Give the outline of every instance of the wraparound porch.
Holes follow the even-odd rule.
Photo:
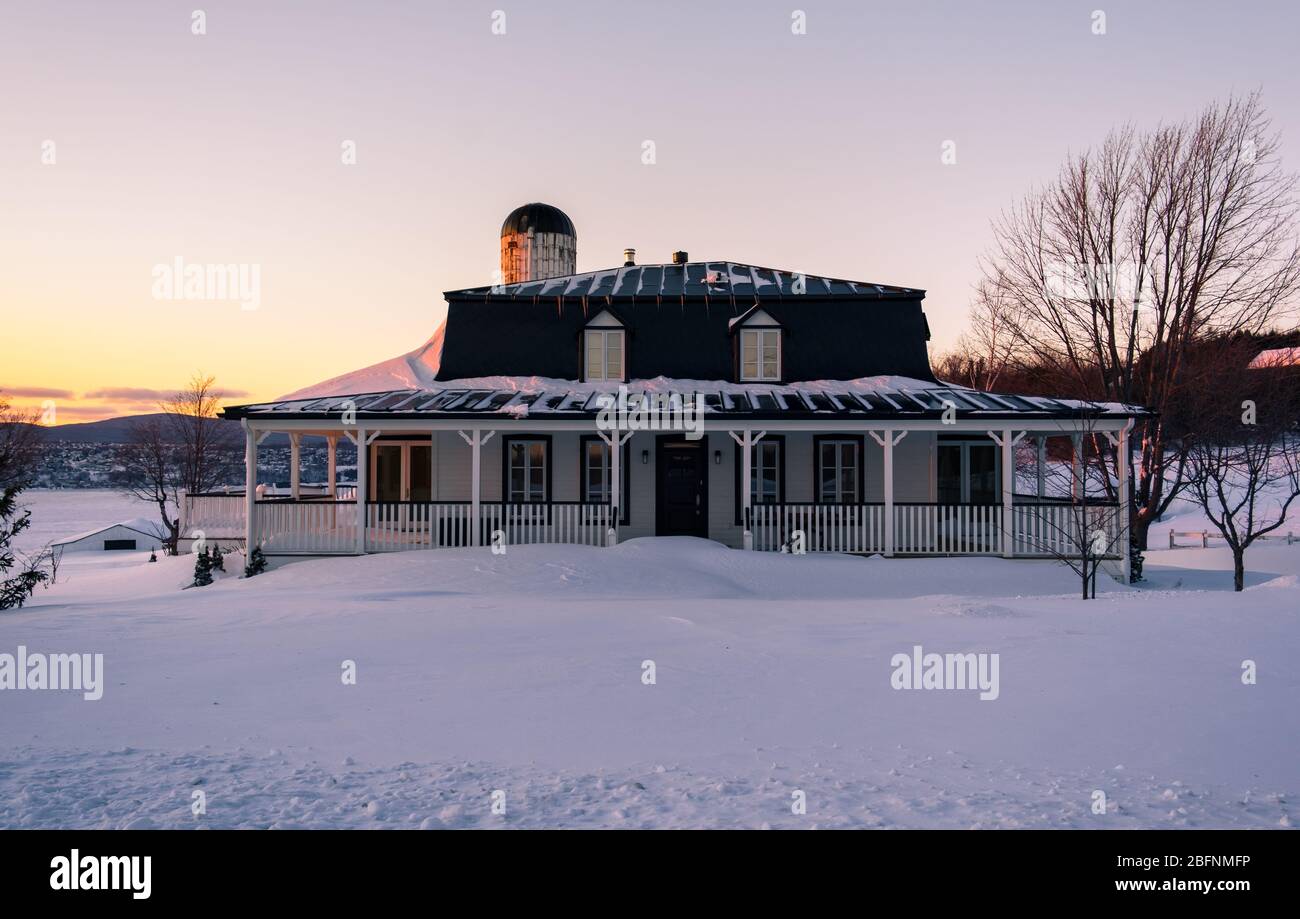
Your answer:
[[[332,428],[293,419],[266,426],[249,424],[246,481],[255,481],[257,442],[272,430],[289,432],[294,451],[303,436],[361,443],[355,497],[341,498],[333,474],[320,496],[305,495],[305,485],[283,498],[198,496],[182,523],[191,530],[215,512],[227,527],[241,516],[245,538],[269,554],[338,554],[555,542],[597,546],[636,536],[691,532],[740,548],[767,551],[879,553],[885,555],[999,555],[1007,557],[1050,557],[1074,553],[1093,540],[1117,570],[1127,563],[1127,527],[1114,496],[1053,498],[1032,487],[1017,494],[1014,453],[1018,444],[1036,444],[1041,465],[1046,437],[1081,437],[1079,427],[1067,421],[1039,421],[1034,427],[994,428],[985,423],[902,422],[885,427],[872,424],[790,421],[768,427],[716,425],[694,442],[680,434],[644,431],[601,432],[589,421],[559,421],[494,419],[491,429],[423,419],[386,419],[372,428],[364,422]],[[1128,424],[1120,420],[1094,424],[1126,457]],[[365,508],[366,526],[360,525],[357,507]]]

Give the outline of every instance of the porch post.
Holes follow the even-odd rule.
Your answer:
[[[748,550],[753,548],[753,534],[751,525],[752,497],[752,447],[766,436],[766,431],[760,431],[756,437],[751,429],[745,429],[739,437],[734,431],[728,432],[742,452],[740,496],[741,501],[743,530],[742,541],[743,548]]]
[[[895,521],[894,498],[893,447],[906,436],[907,431],[899,431],[897,438],[893,429],[885,429],[882,436],[874,431],[869,431],[870,436],[882,447],[884,460],[883,465],[884,511],[884,557],[892,557],[895,552]]]
[[[1007,559],[1014,556],[1013,506],[1014,484],[1014,442],[1011,429],[1003,429],[1002,434],[1002,497],[1003,501],[1002,522],[1002,556]]]
[[[1130,512],[1131,502],[1129,498],[1130,477],[1129,472],[1129,434],[1134,422],[1128,421],[1118,436],[1118,481],[1119,488],[1118,513],[1120,565],[1124,583],[1128,585],[1131,575],[1131,555],[1129,543]]]
[[[1130,435],[1134,422],[1130,419],[1116,436],[1106,432],[1107,438],[1116,449],[1118,519],[1117,523],[1118,549],[1120,557],[1120,567],[1123,583],[1128,584],[1131,576],[1131,551],[1129,547],[1132,503],[1130,493]]]
[[[751,524],[752,500],[752,450],[753,442],[751,429],[746,429],[743,433],[743,438],[740,444],[742,451],[742,478],[741,487],[743,532],[742,537],[743,548],[753,550],[753,534]]]
[[[257,451],[257,431],[244,419],[241,423],[244,428],[246,444],[245,461],[245,494],[246,500],[245,513],[246,517],[245,536],[245,560],[249,558],[253,549],[256,545],[256,517]]]
[[[1028,433],[1023,431],[1017,435],[1010,429],[1003,429],[1000,433],[990,430],[987,435],[1001,450],[1002,475],[1001,480],[1002,503],[1001,554],[1003,558],[1011,558],[1015,556],[1014,511],[1014,447]]]
[[[1082,494],[1081,482],[1082,476],[1082,434],[1075,433],[1071,435],[1072,454],[1071,459],[1071,495],[1072,501],[1079,501]]]
[[[300,498],[300,448],[301,434],[294,432],[289,433],[291,451],[290,464],[290,490],[292,499],[296,501]]]
[[[483,437],[481,429],[475,428],[468,434],[463,430],[458,432],[461,438],[471,446],[472,456],[472,464],[471,477],[472,481],[470,546],[479,546],[479,532],[481,525],[481,517],[480,513],[481,503],[481,473],[480,464],[481,446],[489,441],[496,432],[491,430]]]
[[[480,467],[481,445],[480,429],[473,429],[471,445],[472,449],[472,473],[471,524],[470,545],[476,547],[479,543],[479,533],[481,517],[481,471]]]
[[[366,554],[366,532],[368,525],[368,435],[365,428],[358,428],[356,435],[356,445],[357,457],[356,461],[357,473],[356,499],[357,503],[357,554]]]
[[[332,498],[337,498],[336,469],[336,459],[337,435],[331,434],[326,436],[327,448],[327,493]]]
[[[1035,437],[1036,445],[1036,496],[1041,499],[1045,497],[1046,455],[1046,435],[1040,434]]]

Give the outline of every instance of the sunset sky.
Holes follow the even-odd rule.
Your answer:
[[[58,424],[153,410],[158,397],[198,371],[213,374],[236,402],[269,398],[412,349],[427,339],[443,315],[441,291],[491,283],[501,220],[518,204],[540,199],[564,209],[577,225],[579,271],[615,266],[628,246],[645,262],[669,261],[669,252],[925,288],[934,348],[948,347],[960,332],[993,216],[1115,125],[1189,117],[1211,100],[1258,88],[1282,135],[1284,164],[1300,169],[1300,86],[1294,48],[1300,17],[1295,3],[1107,2],[680,2],[222,2],[69,2],[5,3],[0,24],[0,330],[0,388],[18,405],[54,400]],[[259,304],[155,298],[155,264],[256,265],[261,283]],[[791,34],[794,9],[806,12],[807,34]],[[206,12],[206,34],[192,34],[192,9]],[[645,140],[655,141],[657,163],[641,162]],[[356,165],[342,163],[342,144],[355,142]],[[1106,34],[1092,31],[1097,8],[1106,12]],[[956,144],[956,164],[940,162],[948,140]],[[505,13],[505,34],[492,34],[495,10]]]

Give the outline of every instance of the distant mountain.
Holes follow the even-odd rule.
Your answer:
[[[76,423],[39,427],[45,443],[93,443],[116,444],[129,442],[130,430],[134,423],[163,417],[161,412],[106,419],[93,422]],[[207,423],[213,426],[232,430],[237,438],[242,439],[242,432],[237,421],[214,419]],[[273,434],[263,442],[263,446],[286,446],[288,441],[287,435]]]

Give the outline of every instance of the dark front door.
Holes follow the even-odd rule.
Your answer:
[[[708,532],[707,519],[706,465],[707,441],[661,438],[658,443],[657,458],[657,535],[688,535],[707,537]]]

